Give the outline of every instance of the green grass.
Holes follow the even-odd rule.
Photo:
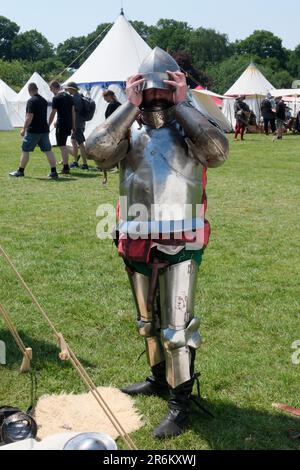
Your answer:
[[[299,186],[300,136],[289,136],[281,142],[259,135],[247,136],[245,143],[231,141],[230,159],[220,169],[209,170],[208,179],[209,220],[212,226],[211,242],[205,254],[198,282],[196,312],[202,319],[201,332],[205,342],[197,353],[197,370],[201,371],[202,394],[206,399],[206,406],[218,417],[214,421],[195,410],[189,430],[178,438],[161,442],[154,441],[151,431],[160,421],[167,409],[167,403],[159,398],[136,398],[136,405],[145,419],[145,426],[131,436],[139,449],[300,449],[300,442],[287,439],[288,429],[300,429],[300,421],[275,410],[271,406],[273,402],[283,402],[299,408],[300,365],[292,365],[292,343],[300,338],[299,280]],[[108,188],[103,187],[101,175],[94,170],[87,174],[77,170],[59,182],[47,181],[48,167],[44,155],[37,151],[33,154],[24,179],[10,179],[7,174],[18,167],[21,141],[16,132],[0,134],[0,242],[49,315],[58,330],[62,332],[98,386],[121,386],[144,378],[148,372],[144,356],[137,362],[144,345],[135,328],[135,310],[123,265],[111,241],[99,241],[96,236],[96,209],[100,203],[116,203],[118,191],[118,174],[110,174]],[[0,258],[0,301],[11,315],[25,344],[33,348],[38,380],[38,394],[68,392],[82,393],[85,389],[70,364],[59,362],[57,345],[51,332],[24,292],[4,260]],[[26,407],[29,401],[30,384],[28,376],[19,374],[21,356],[0,318],[0,338],[7,343],[7,366],[0,366],[0,403]]]

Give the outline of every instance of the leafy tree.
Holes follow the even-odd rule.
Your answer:
[[[0,16],[0,57],[3,59],[11,60],[11,55],[12,43],[15,38],[19,32],[20,28],[17,24],[11,21],[7,18],[3,16]]]
[[[29,70],[31,74],[35,71],[38,71],[39,74],[43,76],[46,81],[50,81],[53,79],[57,79],[62,82],[60,75],[63,71],[65,67],[63,63],[56,57],[52,57],[34,62],[27,63],[27,70]]]
[[[86,38],[83,36],[79,37],[72,37],[64,42],[59,44],[57,48],[57,57],[63,64],[64,62],[65,67],[72,65],[72,67],[77,68],[80,66],[80,57],[78,60],[78,57],[84,50],[86,46]]]
[[[257,56],[263,58],[276,58],[282,66],[284,65],[287,58],[287,51],[283,48],[282,44],[282,40],[271,32],[263,30],[255,30],[250,36],[245,39],[241,41],[237,41],[235,45],[237,52],[243,55],[250,55]]]
[[[276,88],[291,88],[293,80],[293,78],[289,73],[289,72],[285,70],[281,70],[276,72],[272,75],[272,83],[275,87]]]
[[[229,41],[227,35],[219,33],[212,29],[199,28],[190,32],[189,44],[188,45],[189,51],[192,56],[193,62],[198,68],[202,69],[209,64],[214,64],[220,62],[230,55],[230,50]]]
[[[27,80],[29,78],[27,69],[25,64],[19,61],[9,61],[0,60],[0,76],[2,80],[6,82],[6,83],[17,91],[19,91]]]
[[[188,46],[191,27],[185,22],[178,21],[171,19],[160,19],[155,26],[150,26],[149,31],[149,37],[148,43],[150,47],[154,47],[158,46],[165,50],[171,52],[175,52],[179,50],[185,50]]]
[[[300,79],[300,43],[295,49],[294,51],[290,52],[289,59],[287,65],[287,69],[292,76],[296,79]]]
[[[30,30],[15,37],[12,44],[12,54],[13,58],[18,59],[31,61],[35,61],[53,57],[54,53],[54,49],[52,44],[48,42],[48,41],[42,34],[35,30]]]

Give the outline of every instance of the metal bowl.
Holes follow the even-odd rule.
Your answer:
[[[101,433],[93,433],[85,432],[87,433],[82,433],[70,439],[65,445],[63,450],[94,450],[98,451],[103,450],[117,450],[117,446],[114,440],[109,436],[105,434]]]

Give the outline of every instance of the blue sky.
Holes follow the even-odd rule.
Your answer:
[[[5,2],[1,0],[0,15],[5,16],[14,21],[20,26],[22,32],[31,29],[36,29],[41,32],[55,45],[73,36],[86,35],[94,30],[98,24],[106,22],[113,22],[120,12],[121,4],[123,3],[126,17],[130,20],[140,20],[149,25],[154,24],[161,18],[171,18],[187,22],[191,27],[200,27],[213,28],[222,33],[226,33],[231,41],[245,38],[256,29],[266,29],[283,39],[283,46],[293,50],[300,42],[299,26],[300,10],[300,0],[290,0],[285,3],[280,0],[212,0],[172,0],[138,0],[87,0],[86,2],[74,0],[50,0],[46,2],[39,0],[9,0]],[[289,13],[283,13],[287,6]]]

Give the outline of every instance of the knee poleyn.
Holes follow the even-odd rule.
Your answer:
[[[201,337],[199,333],[200,321],[198,318],[193,318],[189,324],[186,329],[180,330],[175,330],[171,328],[163,329],[161,333],[162,344],[167,351],[171,351],[186,346],[196,349],[199,347],[202,341]]]

